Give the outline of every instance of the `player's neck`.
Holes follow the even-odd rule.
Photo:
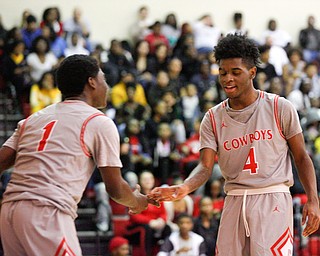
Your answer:
[[[77,101],[82,101],[87,102],[87,101],[86,97],[85,97],[81,95],[77,96],[73,96],[67,97],[63,100],[68,101],[72,100]]]
[[[228,103],[230,108],[234,109],[235,110],[240,110],[245,108],[252,104],[258,99],[259,95],[259,91],[254,89],[254,90],[245,95],[243,93],[242,97],[231,99],[230,98]]]

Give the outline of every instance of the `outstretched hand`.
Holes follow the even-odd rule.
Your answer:
[[[157,187],[152,190],[147,196],[148,196],[149,200],[154,200],[158,202],[165,201],[172,201],[179,200],[186,196],[188,194],[187,187],[183,184],[179,184],[181,185],[177,185],[166,187]]]

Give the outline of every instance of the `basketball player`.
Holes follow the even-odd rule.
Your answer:
[[[84,55],[74,55],[65,59],[57,70],[56,77],[59,88],[65,97],[64,101],[50,106],[32,115],[25,120],[20,121],[15,132],[4,144],[0,151],[0,172],[14,165],[12,176],[4,195],[1,211],[1,237],[4,249],[5,255],[82,255],[74,223],[76,216],[77,206],[95,166],[99,167],[107,191],[114,200],[128,207],[131,213],[138,213],[147,208],[147,197],[139,193],[139,187],[133,192],[127,183],[122,178],[120,171],[122,165],[119,159],[119,136],[115,125],[112,120],[101,113],[97,108],[105,107],[106,103],[108,86],[104,75],[95,59]]]
[[[290,156],[290,152],[299,171],[299,176],[308,198],[303,210],[303,217],[302,222],[307,224],[302,234],[307,237],[319,228],[320,216],[318,196],[316,186],[315,171],[311,160],[306,152],[304,141],[297,113],[293,107],[287,100],[276,95],[257,90],[253,86],[253,80],[256,74],[256,66],[259,62],[259,53],[255,44],[244,36],[234,35],[228,35],[219,42],[215,49],[215,56],[219,65],[219,77],[220,83],[228,98],[207,112],[201,124],[201,153],[200,162],[183,184],[166,188],[155,188],[148,196],[159,201],[180,199],[200,186],[210,178],[216,153],[225,182],[226,197],[217,240],[217,255],[227,256],[242,255],[292,255],[293,225],[292,199],[288,188],[293,185],[293,177]]]

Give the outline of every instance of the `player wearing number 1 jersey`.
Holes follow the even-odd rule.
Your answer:
[[[141,194],[138,188],[133,192],[127,183],[122,179],[120,169],[122,165],[119,159],[119,136],[113,121],[104,115],[97,108],[106,106],[106,101],[108,86],[105,81],[104,75],[95,59],[84,55],[75,55],[65,59],[58,68],[56,76],[59,88],[65,97],[64,101],[50,106],[32,115],[19,123],[15,133],[8,139],[0,150],[0,172],[14,165],[12,176],[4,195],[1,212],[1,239],[3,244],[5,255],[82,255],[74,224],[78,204],[88,181],[96,164],[99,168],[108,193],[116,201],[129,207],[132,213],[138,213],[147,208],[147,197]]]
[[[302,235],[308,236],[319,228],[320,218],[319,204],[314,167],[305,149],[304,140],[297,113],[293,107],[287,100],[276,95],[256,90],[253,86],[253,80],[256,74],[256,66],[259,62],[259,52],[254,42],[241,35],[228,35],[219,42],[215,49],[215,57],[219,66],[219,81],[228,98],[208,111],[202,121],[200,130],[201,152],[200,162],[183,184],[166,188],[155,188],[148,196],[159,201],[180,199],[200,186],[211,176],[215,156],[218,155],[218,162],[225,180],[225,187],[226,197],[217,239],[216,255],[228,256],[241,255],[293,255],[293,224],[292,199],[288,188],[293,185],[293,180],[290,154],[292,154],[294,162],[298,170],[300,179],[305,189],[308,199],[303,211],[303,222],[307,223]]]

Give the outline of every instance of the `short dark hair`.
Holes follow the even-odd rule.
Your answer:
[[[244,35],[229,34],[219,41],[217,45],[214,49],[215,58],[218,64],[222,59],[235,58],[242,58],[244,62],[248,65],[248,69],[258,65],[260,62],[259,58],[260,56],[259,51],[257,46],[253,40],[249,39]]]
[[[189,219],[193,222],[193,220],[192,216],[185,212],[182,212],[180,213],[176,216],[174,221],[177,223],[182,219],[184,218],[188,218]]]
[[[83,91],[85,86],[88,82],[89,77],[96,77],[99,71],[99,66],[97,60],[92,57],[86,55],[76,54],[68,57],[62,61],[56,72],[56,81],[60,90],[64,97],[79,96]]]
[[[29,15],[28,17],[27,15],[26,21],[28,24],[33,22],[37,22],[37,20],[35,16],[33,15]]]

